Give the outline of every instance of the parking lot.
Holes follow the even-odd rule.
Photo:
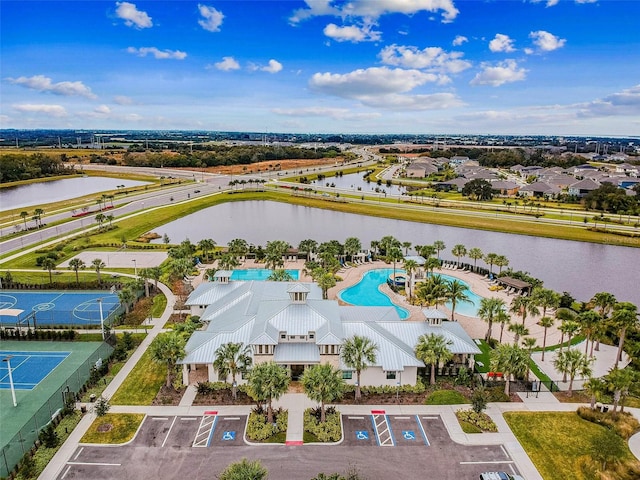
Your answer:
[[[244,458],[259,459],[269,472],[270,480],[292,480],[313,478],[319,473],[345,472],[350,466],[355,466],[361,474],[369,480],[385,480],[400,475],[408,479],[431,478],[458,480],[463,479],[477,479],[481,471],[496,470],[518,473],[511,459],[502,445],[470,446],[456,444],[451,440],[440,416],[375,414],[343,416],[344,440],[340,444],[328,446],[247,445],[243,440],[247,416],[219,416],[213,412],[200,416],[147,416],[134,440],[125,446],[80,446],[57,478],[61,480],[79,479],[110,480],[152,478],[156,480],[168,480],[178,478],[194,480],[215,478],[228,464]]]

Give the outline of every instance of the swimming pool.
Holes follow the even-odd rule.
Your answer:
[[[269,269],[242,269],[238,270],[234,270],[231,276],[231,280],[249,281],[253,280],[258,281],[266,281],[273,271]],[[299,270],[285,270],[294,280],[299,280]]]
[[[394,304],[388,296],[379,291],[379,286],[385,283],[391,274],[393,274],[393,268],[389,269],[376,269],[366,272],[361,280],[356,284],[339,292],[338,297],[343,301],[352,305],[365,306],[391,306],[395,307],[401,319],[406,319],[409,315],[408,311]],[[400,273],[404,270],[396,269],[396,273]]]

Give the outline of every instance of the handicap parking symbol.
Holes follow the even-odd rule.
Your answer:
[[[403,438],[406,440],[415,440],[416,438],[414,431],[406,430],[408,431],[402,431]]]
[[[368,431],[365,430],[365,431],[360,430],[355,432],[357,440],[368,440],[369,436]]]
[[[235,440],[236,432],[234,431],[225,431],[224,433],[223,431],[222,440],[225,441],[230,441]]]

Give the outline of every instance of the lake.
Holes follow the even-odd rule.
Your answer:
[[[545,287],[561,292],[567,291],[580,300],[589,300],[596,292],[607,291],[612,293],[621,301],[630,301],[640,306],[639,274],[640,270],[640,249],[510,234],[365,216],[269,201],[244,201],[227,203],[205,209],[154,229],[161,237],[166,233],[174,245],[188,238],[194,243],[204,238],[211,238],[219,245],[226,245],[231,239],[242,238],[251,244],[264,246],[270,240],[285,240],[296,248],[300,241],[309,238],[322,242],[335,239],[343,243],[347,237],[358,237],[364,248],[369,248],[371,242],[390,234],[402,242],[407,241],[415,245],[431,244],[441,239],[447,245],[440,257],[452,261],[456,260],[450,252],[454,244],[464,244],[466,248],[479,247],[484,253],[493,252],[507,257],[513,269],[526,271],[545,282]],[[481,259],[477,265],[485,266]]]
[[[147,182],[137,181],[118,178],[89,176],[85,177],[76,177],[65,179],[34,183],[0,190],[0,212],[13,209],[62,201],[93,194],[99,196],[101,192],[116,190],[119,185],[124,185],[125,188],[151,184]]]

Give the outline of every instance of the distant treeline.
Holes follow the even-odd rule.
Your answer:
[[[60,155],[49,155],[42,153],[34,153],[29,155],[13,154],[0,154],[0,183],[5,183],[23,180],[53,176],[76,174],[73,165],[66,165]]]
[[[427,148],[418,148],[400,151],[400,149],[391,147],[380,149],[380,154],[393,154],[414,153],[423,154],[428,153],[428,156],[435,158],[439,157],[450,158],[454,156],[465,156],[473,160],[477,160],[481,166],[487,167],[508,168],[516,165],[529,166],[537,165],[544,167],[550,167],[557,166],[563,168],[567,168],[585,163],[586,160],[582,157],[574,155],[565,155],[544,153],[543,151],[538,149],[531,151],[520,148],[510,148],[496,149],[492,151],[486,149],[457,147],[452,147],[445,150],[439,150],[433,151]]]
[[[264,161],[273,161],[293,159],[311,159],[334,158],[342,154],[337,147],[310,149],[287,146],[251,146],[247,145],[235,146],[212,145],[208,146],[193,146],[193,153],[191,147],[182,145],[177,151],[167,152],[158,152],[134,153],[136,149],[132,149],[124,155],[123,164],[129,166],[161,167],[203,167],[241,165],[247,165]]]

